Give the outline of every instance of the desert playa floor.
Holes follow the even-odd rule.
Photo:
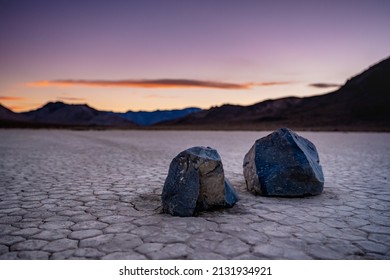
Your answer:
[[[269,132],[136,131],[11,130],[0,130],[0,259],[390,259],[390,134],[378,133],[304,132],[299,134],[311,140],[317,147],[325,176],[325,190],[320,196],[301,198],[271,198],[255,196],[246,191],[242,168],[243,157],[257,138],[264,136]],[[225,175],[239,192],[240,200],[233,208],[200,213],[197,217],[183,218],[162,214],[160,196],[170,162],[181,150],[198,145],[209,146],[219,150],[224,166]]]

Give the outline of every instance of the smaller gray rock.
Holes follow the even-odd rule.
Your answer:
[[[265,196],[274,196],[297,197],[309,195],[319,195],[323,190],[324,182],[324,178],[317,150],[313,143],[297,134],[288,128],[281,128],[267,136],[257,140],[250,150],[245,156],[243,166],[247,189],[253,193]]]
[[[209,147],[192,147],[178,154],[172,161],[170,165],[168,174],[163,188],[162,195],[163,212],[178,216],[193,216],[196,212],[206,210],[217,207],[232,207],[238,200],[237,194],[231,184],[225,178],[221,159],[217,151]]]

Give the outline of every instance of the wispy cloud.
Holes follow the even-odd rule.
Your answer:
[[[22,97],[10,96],[0,96],[0,100],[11,101],[17,101],[24,100],[26,99]]]
[[[314,84],[309,84],[309,86],[319,88],[331,88],[338,87],[342,86],[340,84],[326,83],[312,83]]]
[[[287,85],[295,83],[291,81],[275,81],[273,82],[266,82],[250,83],[246,84],[250,86],[250,87],[259,86],[272,86]]]
[[[63,97],[59,96],[61,97],[56,97],[61,100],[74,101],[86,101],[86,100],[85,98],[71,97],[65,97],[61,96]]]
[[[51,80],[46,80],[29,83],[28,86],[35,87],[47,87],[51,86],[62,87],[76,86],[99,87],[118,87],[141,88],[204,88],[227,89],[250,89],[259,86],[271,86],[291,84],[293,82],[283,81],[260,82],[240,83],[234,83],[211,81],[187,79],[143,79],[139,80]]]

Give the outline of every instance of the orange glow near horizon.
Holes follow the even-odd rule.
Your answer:
[[[15,103],[11,101],[12,102],[1,102],[0,105],[1,105],[10,110],[14,112],[20,113],[21,112],[32,110],[37,108],[37,105],[39,106],[41,105],[36,104],[31,104]]]
[[[207,80],[150,79],[146,83],[138,83],[134,86],[129,87],[124,81],[112,80],[80,80],[87,82],[80,84],[74,83],[73,80],[43,80],[25,84],[16,92],[6,91],[10,94],[3,94],[12,97],[16,99],[0,100],[6,108],[12,108],[16,111],[20,112],[38,109],[48,103],[60,101],[70,104],[87,104],[92,107],[99,110],[120,112],[135,111],[146,111],[180,109],[188,107],[198,107],[204,109],[225,104],[251,105],[267,99],[273,99],[285,97],[287,92],[290,96],[306,96],[323,93],[323,89],[308,87],[306,83],[290,81],[279,81],[242,83],[211,82]],[[23,100],[15,98],[23,96]]]
[[[24,100],[27,98],[22,97],[12,96],[0,96],[0,101],[17,101]]]
[[[7,108],[15,112],[22,112],[26,110],[26,107],[16,106],[8,106]]]

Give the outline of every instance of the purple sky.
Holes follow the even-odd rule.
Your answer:
[[[334,85],[343,84],[346,79],[390,55],[390,1],[381,0],[357,1],[338,0],[334,1],[245,1],[210,1],[131,0],[121,1],[34,1],[0,0],[0,103],[19,112],[38,107],[49,101],[61,100],[70,103],[87,103],[95,108],[114,111],[168,109],[190,106],[208,107],[228,103],[249,105],[266,99],[287,96],[305,96],[328,92],[335,89]],[[322,84],[322,87],[314,87],[309,84]],[[323,87],[330,83],[334,87]]]

